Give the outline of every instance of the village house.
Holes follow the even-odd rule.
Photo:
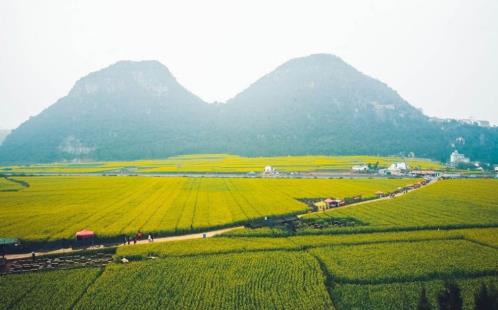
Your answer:
[[[456,150],[450,154],[450,165],[455,166],[461,163],[466,164],[470,163],[470,159],[466,157],[465,156],[465,155],[460,153]]]
[[[264,175],[272,175],[276,174],[277,171],[271,166],[269,165],[264,167]]]
[[[392,164],[391,164],[387,170],[388,174],[393,175],[400,175],[408,171],[408,165],[404,162],[397,162]]]
[[[366,165],[356,165],[352,167],[352,172],[357,173],[364,173],[369,171],[369,167]]]

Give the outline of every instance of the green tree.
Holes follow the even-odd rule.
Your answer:
[[[456,283],[452,281],[446,281],[443,288],[438,295],[438,302],[440,310],[462,310],[463,302],[460,289]]]
[[[498,292],[494,286],[487,287],[485,283],[482,283],[480,287],[476,292],[474,296],[474,306],[476,310],[491,310],[498,309]]]
[[[423,287],[420,295],[417,307],[417,310],[428,310],[432,309],[432,307],[429,300],[427,296],[425,287]]]
[[[498,309],[498,289],[492,284],[491,283],[488,289],[488,295],[489,295],[492,302],[492,309]]]
[[[484,310],[491,309],[492,303],[492,302],[488,293],[488,289],[484,283],[483,284],[482,282],[480,287],[476,292],[474,296],[474,300],[475,308],[477,310]]]

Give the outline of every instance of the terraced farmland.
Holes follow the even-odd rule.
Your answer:
[[[450,180],[440,181],[435,184],[401,197],[369,203],[369,204],[353,206],[347,208],[331,210],[327,212],[306,216],[310,218],[323,217],[352,217],[366,223],[371,227],[383,228],[390,227],[409,227],[428,228],[488,225],[498,225],[498,180],[488,179],[478,180]]]
[[[389,191],[414,180],[362,179],[363,180],[283,179],[204,178],[114,177],[28,177],[19,179],[29,183],[30,187],[18,192],[0,192],[0,221],[5,224],[0,226],[0,235],[17,237],[28,240],[41,240],[67,238],[72,238],[75,232],[85,228],[93,230],[100,236],[116,236],[124,234],[133,234],[139,231],[172,234],[228,225],[266,216],[289,214],[307,211],[308,207],[294,198],[303,197],[322,197],[331,196],[340,198],[360,194],[367,196],[372,195],[377,191]]]

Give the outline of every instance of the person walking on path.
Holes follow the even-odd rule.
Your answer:
[[[148,236],[148,242],[152,242],[152,238],[150,234]]]
[[[36,254],[33,250],[32,255],[32,261],[35,262],[36,260]]]

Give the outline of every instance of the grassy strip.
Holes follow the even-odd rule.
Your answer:
[[[485,224],[459,224],[437,225],[405,226],[360,226],[337,228],[311,229],[302,231],[298,231],[294,233],[288,230],[276,228],[266,228],[248,229],[250,228],[226,232],[218,237],[233,237],[240,238],[247,237],[251,238],[262,237],[279,237],[302,236],[338,235],[370,234],[375,233],[398,232],[410,232],[434,230],[447,231],[451,230],[464,229],[491,228],[498,228],[498,223],[489,223]]]
[[[138,259],[150,256],[160,257],[177,256],[186,256],[212,254],[223,254],[235,252],[283,250],[300,250],[318,247],[356,245],[376,243],[403,242],[414,241],[445,240],[463,239],[465,236],[460,229],[457,231],[422,231],[395,233],[391,232],[387,233],[371,234],[347,235],[299,236],[295,236],[287,238],[225,238],[221,237],[181,241],[176,241],[164,243],[151,243],[142,245],[124,246],[117,248],[116,256]]]

